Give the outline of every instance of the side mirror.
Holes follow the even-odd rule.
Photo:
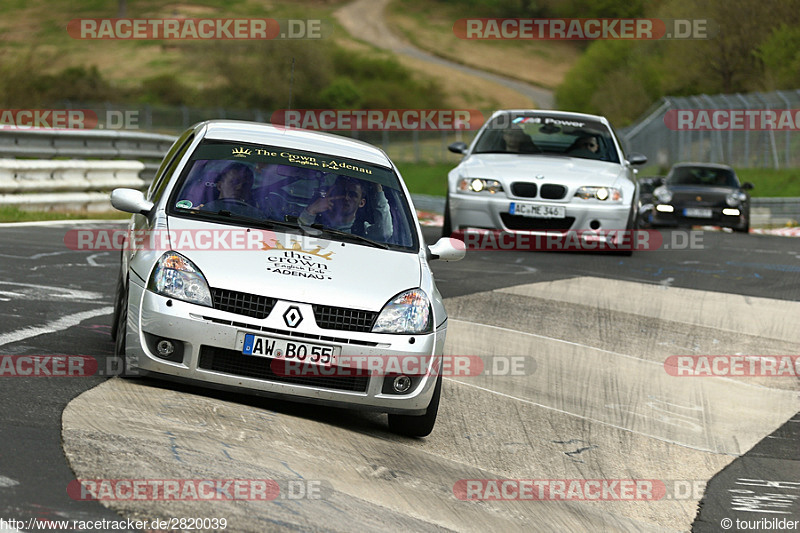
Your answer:
[[[457,261],[463,259],[466,253],[466,247],[463,241],[457,239],[446,237],[442,237],[433,245],[428,247],[429,259],[439,259],[445,261]]]
[[[449,151],[458,154],[465,154],[468,148],[467,144],[463,142],[456,142],[449,145],[448,148]]]
[[[153,208],[155,204],[146,200],[142,192],[134,189],[120,188],[112,191],[111,196],[111,203],[113,207],[121,211],[136,214],[148,215]]]
[[[638,153],[631,153],[628,159],[629,165],[641,165],[647,163],[647,158],[645,155]]]
[[[742,189],[745,190],[751,190],[754,188],[754,184],[750,182],[744,182],[741,186]]]

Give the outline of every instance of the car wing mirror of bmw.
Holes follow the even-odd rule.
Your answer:
[[[628,163],[631,165],[641,165],[647,163],[647,158],[645,155],[638,153],[631,153],[628,159]]]
[[[463,259],[466,253],[466,247],[464,242],[457,239],[446,237],[441,237],[435,244],[428,247],[428,259],[439,259],[443,261],[457,261]]]
[[[458,154],[465,154],[468,148],[465,142],[454,142],[448,146],[448,151]]]
[[[140,191],[133,189],[119,188],[112,191],[110,199],[113,207],[121,211],[136,214],[148,215],[154,206],[153,203],[145,199],[144,194]]]

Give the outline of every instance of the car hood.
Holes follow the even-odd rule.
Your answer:
[[[508,182],[520,180],[541,180],[548,183],[557,182],[573,186],[591,185],[612,186],[625,174],[620,164],[600,161],[562,156],[550,156],[503,154],[477,154],[469,157],[461,163],[459,167],[462,177],[477,177],[502,180]]]
[[[260,229],[248,230],[244,227],[205,222],[170,216],[168,222],[171,248],[189,258],[203,274],[211,287],[261,295],[305,303],[322,304],[374,311],[379,311],[391,297],[407,289],[419,287],[421,282],[421,268],[419,255],[412,253],[386,250],[348,242],[333,241]],[[219,238],[213,249],[206,249],[211,238],[202,232],[210,232]]]

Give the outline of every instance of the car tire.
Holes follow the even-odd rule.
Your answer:
[[[115,332],[114,338],[115,342],[115,355],[121,364],[119,376],[128,379],[139,377],[140,373],[136,370],[129,368],[126,352],[127,322],[128,316],[128,292],[127,288],[120,288],[115,305],[115,324],[111,327]],[[116,311],[118,307],[119,312]]]
[[[743,228],[733,228],[735,232],[745,233],[749,233],[750,229],[750,226],[749,219]]]
[[[450,237],[452,234],[452,228],[450,215],[449,202],[449,193],[446,197],[446,200],[444,210],[442,230],[442,237]]]
[[[392,432],[409,437],[424,437],[429,435],[432,431],[436,421],[441,394],[442,380],[442,376],[439,375],[434,389],[434,393],[432,399],[423,415],[410,415],[388,414],[389,427]]]

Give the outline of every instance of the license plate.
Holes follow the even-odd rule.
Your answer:
[[[512,215],[517,215],[535,218],[565,218],[566,214],[566,210],[565,206],[556,206],[536,204],[510,202],[509,213]]]
[[[711,218],[713,215],[711,209],[703,208],[685,208],[684,211],[684,216],[688,217],[699,218]]]
[[[242,354],[291,361],[327,366],[335,365],[341,348],[337,346],[327,346],[298,342],[282,339],[278,339],[245,333]]]

